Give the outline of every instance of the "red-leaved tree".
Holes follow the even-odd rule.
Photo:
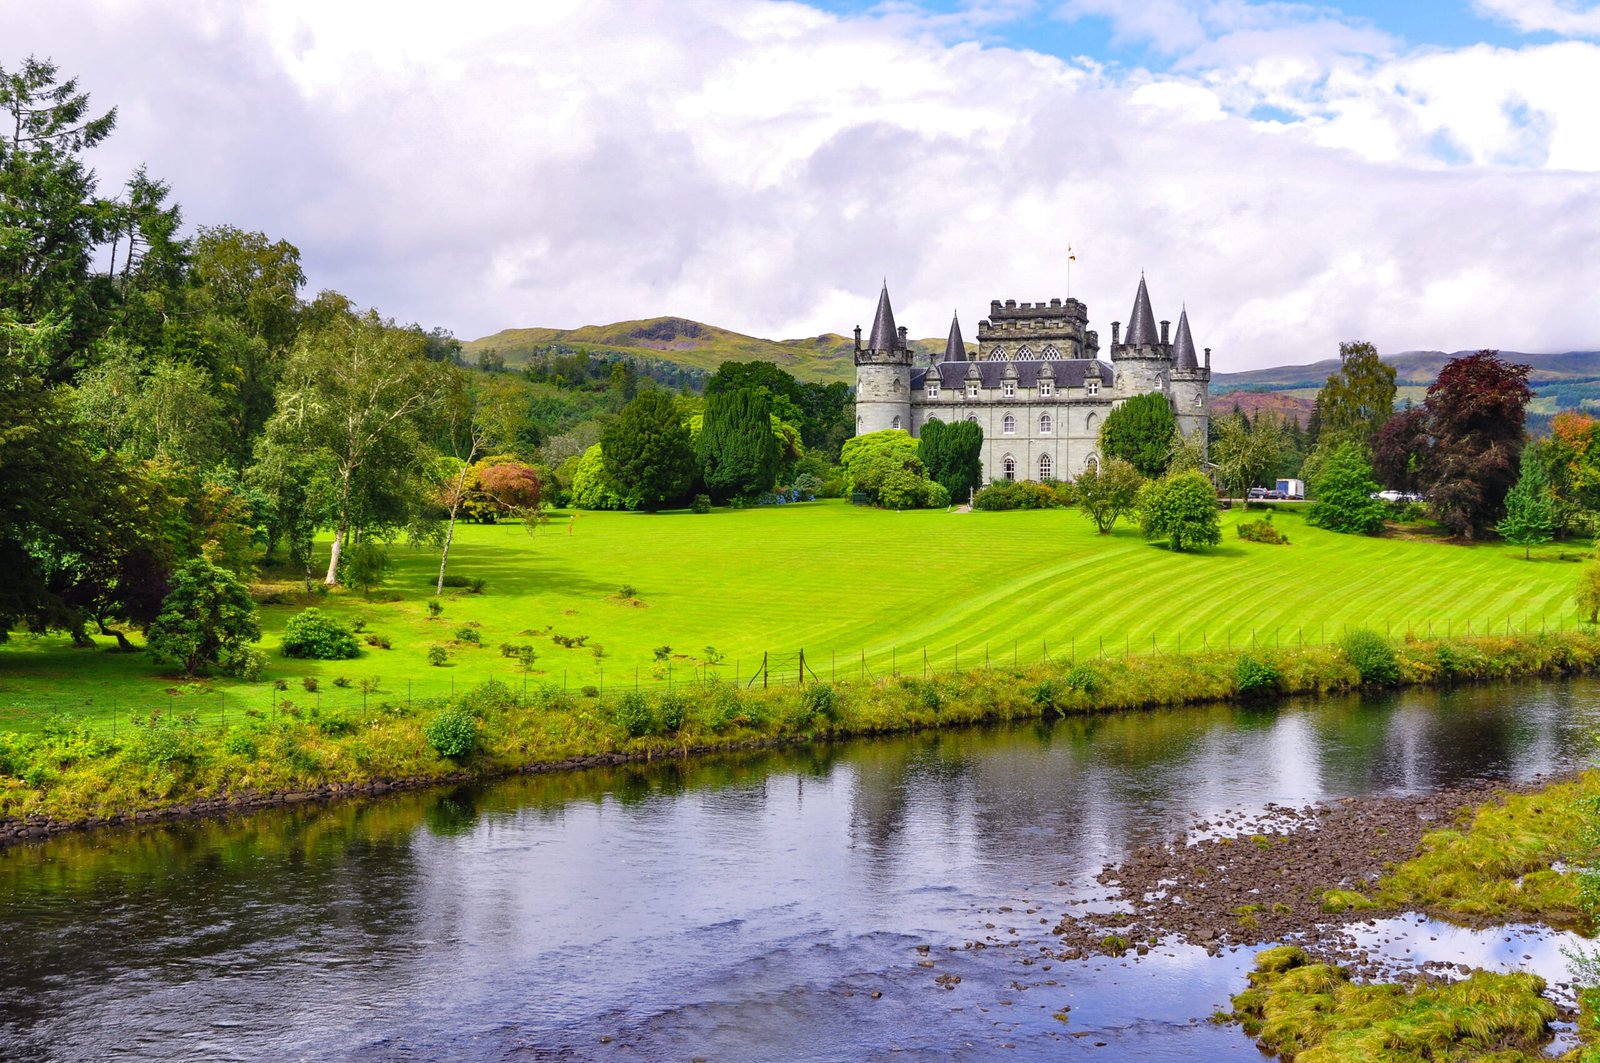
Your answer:
[[[1485,350],[1449,361],[1429,389],[1425,405],[1432,444],[1426,460],[1428,501],[1437,518],[1457,535],[1470,538],[1494,526],[1503,514],[1504,498],[1517,479],[1524,436],[1525,408],[1532,395],[1527,380],[1531,366],[1503,361],[1496,351]]]

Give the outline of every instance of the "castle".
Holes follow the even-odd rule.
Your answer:
[[[1125,338],[1113,321],[1109,364],[1099,359],[1099,335],[1087,328],[1087,309],[1078,299],[1053,299],[1047,304],[991,301],[989,318],[978,323],[978,355],[970,359],[957,318],[953,318],[943,357],[933,365],[915,368],[905,328],[896,326],[886,285],[881,293],[872,330],[864,345],[860,326],[855,329],[857,435],[887,429],[904,429],[916,438],[927,421],[976,421],[984,429],[983,460],[986,480],[1071,480],[1098,460],[1099,431],[1107,414],[1124,400],[1145,393],[1163,393],[1172,404],[1180,431],[1205,435],[1209,425],[1210,348],[1205,348],[1203,364],[1197,357],[1185,308],[1179,318],[1175,339],[1169,340],[1169,321],[1156,322],[1142,275]]]

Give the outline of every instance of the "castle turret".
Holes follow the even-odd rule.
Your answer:
[[[1119,338],[1116,323],[1113,324],[1113,340],[1110,355],[1115,371],[1114,394],[1120,400],[1150,392],[1167,392],[1172,364],[1171,346],[1158,331],[1145,281],[1142,274],[1125,336]]]
[[[1179,319],[1171,369],[1171,395],[1179,428],[1186,436],[1196,432],[1205,440],[1209,427],[1208,390],[1210,377],[1209,348],[1203,366],[1197,357],[1185,307]]]
[[[886,284],[881,292],[874,322],[866,346],[862,345],[860,327],[856,329],[855,363],[857,367],[856,406],[858,435],[893,428],[911,430],[910,383],[912,360],[905,329],[896,327]]]
[[[943,358],[943,362],[958,362],[967,360],[967,352],[963,337],[961,332],[957,315],[953,313],[951,325]]]

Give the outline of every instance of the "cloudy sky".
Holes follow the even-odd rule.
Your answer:
[[[139,162],[170,182],[189,222],[255,228],[300,246],[313,289],[335,288],[390,315],[471,338],[514,325],[571,327],[672,313],[775,339],[867,326],[883,278],[913,336],[940,336],[957,308],[970,336],[992,297],[1035,300],[1070,294],[1084,300],[1103,339],[1128,313],[1141,269],[1161,318],[1188,306],[1196,337],[1222,371],[1332,356],[1340,339],[1369,338],[1383,350],[1493,348],[1536,351],[1600,348],[1600,6],[1585,0],[1309,4],[1239,0],[540,0],[536,2],[0,0],[0,66],[47,55],[120,116],[118,132],[94,157],[104,188],[116,187]]]

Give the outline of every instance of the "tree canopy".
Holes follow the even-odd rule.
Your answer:
[[[1171,406],[1164,394],[1147,393],[1126,400],[1107,415],[1101,427],[1100,442],[1103,458],[1117,457],[1128,461],[1145,477],[1160,477],[1166,470],[1176,420]]]
[[[605,479],[623,496],[637,499],[639,507],[651,512],[686,499],[696,476],[696,460],[687,430],[671,397],[662,391],[653,390],[642,393],[624,408],[618,418],[603,431],[601,447]]]
[[[1174,552],[1190,551],[1200,547],[1217,545],[1221,539],[1219,511],[1214,487],[1203,473],[1190,470],[1147,482],[1140,490],[1137,501],[1141,532],[1147,540],[1166,539]]]

